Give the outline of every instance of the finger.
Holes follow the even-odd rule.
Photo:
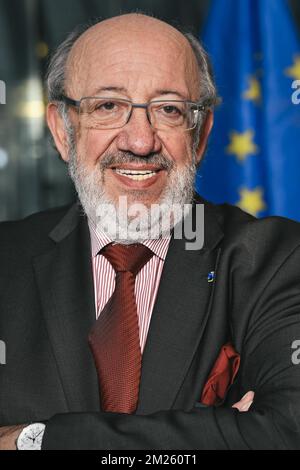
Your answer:
[[[253,402],[254,398],[255,395],[253,391],[248,391],[239,402],[235,403],[232,407],[237,409],[241,412],[243,412],[248,411],[250,407]]]
[[[242,397],[241,401],[246,400],[246,401],[251,400],[253,401],[255,394],[253,391],[249,391]]]

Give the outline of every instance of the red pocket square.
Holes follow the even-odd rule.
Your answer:
[[[204,405],[211,406],[220,404],[224,399],[229,386],[233,383],[238,371],[240,363],[240,355],[235,350],[231,343],[227,343],[222,347],[219,355],[214,365],[202,392],[201,401]]]

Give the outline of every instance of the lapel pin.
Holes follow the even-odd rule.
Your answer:
[[[212,271],[208,273],[207,279],[208,283],[212,283],[215,279],[215,271]]]

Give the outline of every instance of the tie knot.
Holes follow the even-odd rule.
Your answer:
[[[150,259],[153,255],[153,252],[149,248],[142,244],[132,244],[128,245],[122,244],[110,244],[105,246],[101,252],[112,265],[116,272],[120,272],[129,271],[135,276]]]

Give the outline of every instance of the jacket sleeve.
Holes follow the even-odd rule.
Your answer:
[[[250,390],[255,391],[255,399],[249,411],[243,414],[228,406],[201,408],[194,408],[189,411],[171,410],[163,410],[150,415],[126,415],[111,413],[73,413],[56,415],[47,422],[42,449],[161,449],[165,450],[188,449],[300,449],[300,350],[300,322],[300,249],[296,248],[275,271],[253,309],[249,321],[241,355],[242,360],[240,372],[241,388],[245,393]]]

